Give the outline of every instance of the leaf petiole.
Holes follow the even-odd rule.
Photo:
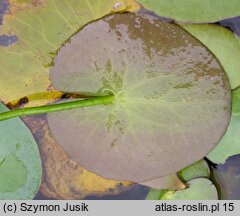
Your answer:
[[[32,115],[39,114],[43,114],[51,112],[55,112],[60,111],[74,109],[84,107],[99,105],[104,105],[113,103],[114,99],[114,96],[110,95],[106,96],[100,96],[87,99],[70,101],[71,102],[66,102],[62,103],[47,105],[36,107],[20,108],[22,109],[11,110],[6,112],[0,113],[0,121],[1,121],[16,117]]]

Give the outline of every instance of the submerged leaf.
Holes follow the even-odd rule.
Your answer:
[[[221,140],[220,142],[207,156],[208,159],[215,163],[219,163],[223,164],[229,157],[235,155],[240,154],[240,88],[234,91],[233,92],[233,97],[232,104],[233,110],[230,123],[225,135],[224,136]]]
[[[240,15],[240,1],[238,0],[197,0],[180,0],[182,1],[176,0],[136,0],[143,5],[145,8],[153,11],[160,16],[161,16],[173,19],[177,21],[183,22],[200,23],[207,23],[214,22],[228,18],[238,16]]]
[[[184,190],[174,191],[167,191],[163,194],[161,195],[160,200],[217,200],[218,198],[218,194],[216,188],[212,183],[210,180],[203,178],[197,178],[199,179],[195,179],[188,182],[189,188],[188,188]]]
[[[37,1],[33,0],[25,1],[9,0],[10,8],[9,13],[5,14],[3,22],[0,29],[0,38],[2,34],[5,38],[4,46],[0,46],[0,96],[0,100],[7,102],[17,99],[23,96],[46,91],[50,85],[49,78],[49,69],[48,65],[51,64],[52,57],[62,44],[73,34],[86,24],[91,21],[99,18],[114,11],[135,10],[136,7],[132,0],[93,0],[95,1],[83,0],[79,1],[73,0],[61,0],[63,1],[51,0]],[[115,2],[121,2],[121,7],[114,9]],[[12,37],[14,40],[10,41]]]
[[[0,157],[0,199],[32,199],[35,195],[40,185],[41,179],[41,162],[39,153],[37,145],[32,135],[28,129],[19,118],[9,120],[0,122],[0,150],[1,148]],[[1,102],[0,105],[0,112],[4,112],[8,110]]]
[[[239,36],[236,35],[228,29],[214,24],[206,24],[202,25],[182,25],[182,27],[198,39],[213,52],[213,53],[219,60],[228,76],[232,89],[234,89],[240,85],[240,49]]]
[[[197,40],[180,27],[174,24],[162,22],[153,17],[149,16],[130,14],[119,14],[109,16],[85,26],[81,31],[72,37],[70,43],[66,44],[59,52],[55,60],[55,65],[51,68],[50,76],[54,86],[61,91],[80,92],[84,91],[99,95],[110,93],[114,94],[115,100],[113,104],[106,106],[102,105],[74,110],[48,114],[48,120],[52,134],[65,151],[82,166],[100,175],[111,179],[141,182],[168,175],[177,171],[204,157],[218,142],[225,131],[229,121],[231,100],[230,89],[227,77],[221,66],[212,53]]]

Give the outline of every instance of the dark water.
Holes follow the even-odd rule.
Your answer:
[[[117,195],[111,195],[105,196],[99,197],[101,196],[89,196],[84,199],[89,200],[144,200],[147,195],[149,191],[149,188],[145,186],[139,185],[134,185],[130,190],[123,192]]]
[[[7,35],[3,34],[5,35],[0,35],[0,46],[7,47],[15,43],[16,41],[17,43],[18,37],[15,35]]]
[[[219,25],[223,26],[228,28],[234,32],[238,35],[240,36],[240,16],[238,17],[228,19],[218,22]]]
[[[216,166],[213,164],[209,163],[211,171],[211,178],[218,190],[221,199],[226,200],[240,200],[240,154],[235,156],[231,157],[227,160],[225,164]],[[121,193],[117,195],[97,196],[89,196],[84,199],[88,200],[140,200],[145,199],[148,193],[149,189],[148,187],[139,185],[134,185],[128,190]],[[35,198],[36,200],[49,199],[43,195],[39,192]]]
[[[211,163],[209,163],[211,171],[211,178],[218,190],[220,197],[218,198],[225,200],[240,200],[240,155],[230,157],[225,164],[217,166]],[[148,187],[139,185],[134,185],[128,190],[121,193],[117,195],[97,196],[89,196],[84,199],[88,200],[140,200],[145,199],[148,193],[149,189]],[[40,193],[39,192],[35,198],[36,199],[49,199]]]
[[[8,10],[9,9],[9,5],[7,0],[0,0],[0,24],[2,24],[3,16]]]
[[[240,155],[235,155],[237,156],[230,157],[225,164],[221,165],[219,165],[215,168],[212,169],[212,177],[215,182],[216,185],[220,194],[220,198],[223,199],[240,200]]]
[[[212,179],[215,183],[217,185],[221,200],[222,199],[240,199],[240,155],[229,158],[225,164],[216,166],[210,164],[211,167]],[[133,185],[129,190],[125,191],[120,194],[116,195],[100,196],[90,196],[85,198],[87,199],[104,200],[108,199],[117,200],[115,199],[128,200],[140,200],[145,198],[150,188],[144,186],[138,185]],[[230,29],[240,36],[240,17],[236,17],[219,22],[217,24],[224,26]],[[17,36],[0,35],[0,46],[8,46],[17,41]],[[0,0],[0,26],[4,18],[4,14],[8,11],[9,7],[7,0]],[[35,199],[50,199],[42,195],[40,192],[36,195]],[[170,19],[166,21],[171,21]]]
[[[0,46],[7,47],[11,45],[17,41],[18,39],[19,38],[15,35],[7,35],[3,34],[5,35],[0,35]],[[8,12],[9,10],[9,4],[7,0],[0,0],[0,24],[1,26],[4,16],[4,14]]]

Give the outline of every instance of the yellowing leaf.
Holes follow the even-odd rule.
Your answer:
[[[39,1],[33,0],[25,1],[9,0],[10,6],[10,12],[4,16],[3,23],[0,28],[0,35],[11,36],[15,36],[15,43],[8,46],[0,46],[0,96],[0,100],[7,102],[18,99],[23,96],[46,91],[50,85],[49,76],[49,70],[48,65],[51,63],[53,55],[68,38],[88,22],[101,17],[109,13],[114,12],[128,10],[137,10],[137,5],[131,0],[120,0],[121,7],[115,7],[117,0],[83,0],[79,1],[73,0],[63,0],[65,1],[49,0]]]

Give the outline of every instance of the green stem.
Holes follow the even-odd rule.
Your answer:
[[[23,116],[38,114],[44,114],[46,113],[60,111],[73,109],[90,106],[111,104],[114,100],[114,96],[98,96],[100,97],[96,97],[88,99],[73,101],[55,104],[48,105],[36,107],[23,108],[14,110],[11,110],[6,112],[0,113],[0,121],[6,120],[11,118]]]

